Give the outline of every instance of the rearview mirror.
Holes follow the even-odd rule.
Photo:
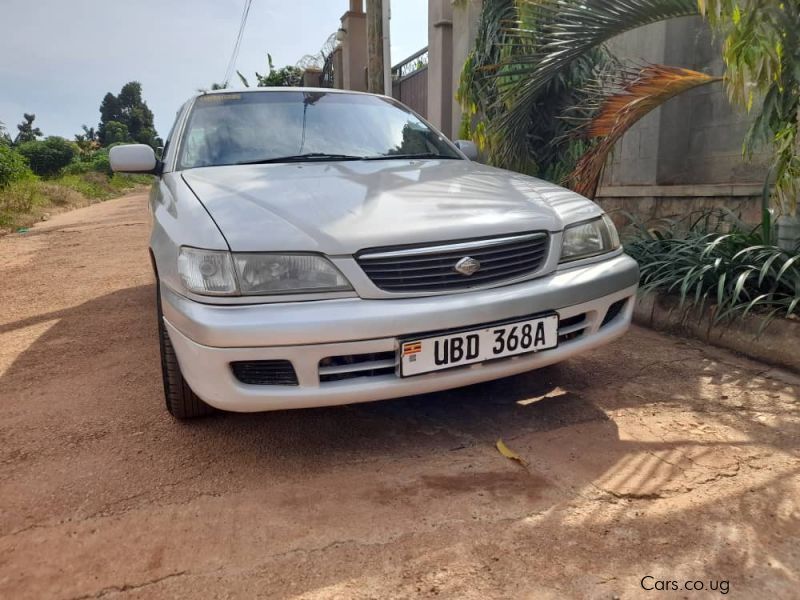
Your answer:
[[[145,173],[153,173],[156,167],[157,161],[154,151],[150,146],[143,144],[130,144],[112,147],[109,153],[109,159],[111,167],[114,172]]]
[[[471,161],[477,161],[479,157],[478,149],[475,143],[471,141],[467,140],[456,140],[455,143],[456,147]]]

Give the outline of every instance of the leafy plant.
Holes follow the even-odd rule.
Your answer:
[[[760,228],[748,230],[728,212],[717,212],[691,216],[677,221],[662,220],[659,227],[648,229],[635,224],[635,234],[626,241],[626,251],[639,262],[641,274],[641,290],[677,294],[680,298],[680,306],[694,306],[701,310],[710,307],[713,313],[713,324],[755,312],[765,317],[762,328],[777,316],[797,315],[800,310],[800,254],[792,254],[764,241]]]
[[[274,67],[273,60],[270,54],[267,54],[268,62],[268,72],[265,74],[255,73],[256,81],[256,87],[291,87],[300,86],[302,82],[303,70],[294,66],[287,66],[277,69]],[[240,71],[236,72],[244,86],[249,88],[250,84],[248,80]]]
[[[744,148],[746,154],[751,154],[759,144],[768,143],[773,145],[775,160],[775,190],[779,206],[787,213],[795,211],[800,193],[800,67],[800,2],[785,0],[698,0],[702,13],[706,15],[713,27],[724,36],[723,58],[726,64],[726,86],[731,100],[751,111],[755,105],[761,107],[749,131]],[[760,105],[756,101],[760,95],[762,101]]]
[[[527,57],[540,53],[544,33],[550,20],[548,15],[538,10],[538,5],[510,0],[491,0],[483,3],[475,49],[470,54],[463,68],[457,96],[464,112],[461,136],[473,139],[491,164],[554,180],[564,179],[589,144],[571,134],[578,119],[588,117],[590,113],[573,107],[585,107],[591,105],[594,92],[588,86],[601,75],[615,68],[616,61],[605,48],[597,48],[575,61],[531,95],[516,128],[505,129],[501,125],[506,115],[515,108],[512,100],[502,93],[505,88],[523,84],[528,71],[524,63]],[[523,28],[527,35],[519,34]]]
[[[25,157],[34,173],[41,176],[52,176],[56,174],[71,162],[76,153],[74,144],[60,137],[52,136],[42,141],[29,141],[18,146],[18,152]]]
[[[3,122],[0,120],[0,145],[9,146],[13,143],[9,135]]]
[[[517,20],[504,29],[511,49],[500,63],[497,73],[502,79],[497,82],[502,110],[495,120],[494,127],[498,153],[502,163],[515,165],[525,158],[527,147],[518,132],[527,130],[532,112],[548,87],[566,78],[576,66],[586,64],[610,39],[627,31],[652,23],[676,17],[698,14],[697,0],[581,0],[516,0]]]
[[[33,176],[26,159],[12,148],[4,144],[0,144],[0,189],[3,189],[13,182],[29,178]]]

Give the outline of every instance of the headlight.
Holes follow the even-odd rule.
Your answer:
[[[207,295],[235,295],[237,290],[232,261],[230,253],[226,251],[218,251],[204,250],[186,247],[181,247],[178,258],[178,271],[185,287],[189,290],[198,294]]]
[[[234,254],[234,263],[243,295],[257,295],[261,294],[347,291],[352,289],[349,283],[330,261],[321,256],[304,254]]]
[[[603,216],[594,220],[570,226],[565,229],[562,246],[561,262],[568,262],[601,254],[615,250],[621,246],[618,234],[612,221],[607,215]]]
[[[182,247],[178,259],[178,271],[185,286],[189,291],[203,295],[259,295],[345,291],[353,290],[350,284],[331,262],[322,256],[307,254],[266,254],[250,253],[234,254],[224,251],[216,251]]]

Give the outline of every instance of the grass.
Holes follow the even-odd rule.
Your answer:
[[[53,179],[43,180],[33,177],[13,182],[6,187],[0,189],[0,233],[6,232],[30,225],[45,218],[50,213],[78,207],[120,196],[138,186],[151,184],[151,177],[146,175],[129,175],[115,174],[111,177],[99,172],[87,172],[89,173],[65,175]]]

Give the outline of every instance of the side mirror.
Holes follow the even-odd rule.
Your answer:
[[[114,172],[145,173],[150,173],[154,172],[157,164],[155,153],[150,146],[143,144],[130,144],[112,147],[109,153],[109,159],[111,167]]]
[[[479,157],[478,149],[475,143],[471,141],[467,140],[456,140],[455,143],[456,147],[471,161],[477,161]]]

